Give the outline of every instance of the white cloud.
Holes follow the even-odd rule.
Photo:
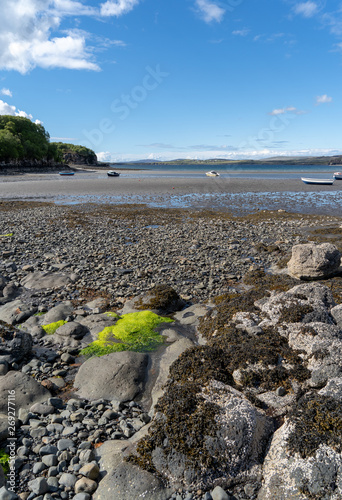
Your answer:
[[[112,154],[109,152],[98,152],[100,153],[96,153],[98,161],[103,162],[108,162],[112,161]]]
[[[0,92],[1,95],[5,95],[9,97],[12,97],[12,93],[9,89],[5,88],[2,88]]]
[[[323,104],[332,102],[333,99],[326,94],[319,96],[316,97],[316,104]]]
[[[49,68],[62,68],[97,71],[100,69],[94,58],[94,49],[86,44],[89,38],[93,44],[97,44],[98,40],[85,32],[78,30],[72,30],[65,34],[59,31],[63,20],[68,16],[88,16],[97,17],[120,16],[130,11],[138,4],[140,0],[114,0],[105,2],[96,7],[89,6],[81,2],[72,0],[0,0],[1,21],[0,28],[0,70],[15,70],[24,74],[36,67]],[[111,41],[106,39],[106,43],[101,45],[108,47],[112,45],[125,45],[120,41]]]
[[[293,106],[289,106],[289,107],[275,109],[268,114],[274,116],[285,114],[288,113],[293,113],[299,115],[307,113],[305,112],[307,111],[299,110]]]
[[[32,121],[33,119],[32,115],[18,109],[14,106],[7,103],[1,100],[0,101],[0,115],[4,115],[19,116],[23,117],[28,118]],[[42,124],[41,120],[36,120],[35,123],[39,123]]]
[[[119,16],[127,13],[131,11],[139,2],[139,0],[109,0],[101,5],[101,16],[114,16],[118,17]]]
[[[196,0],[195,4],[199,10],[204,21],[208,23],[213,22],[211,21],[221,22],[225,13],[225,10],[214,3],[213,3],[208,0]]]
[[[248,28],[244,28],[240,30],[236,30],[232,32],[233,35],[242,36],[247,36],[250,31]]]
[[[310,1],[306,1],[308,2],[302,2],[297,4],[294,8],[294,12],[307,18],[313,17],[318,11],[318,7],[317,3]]]

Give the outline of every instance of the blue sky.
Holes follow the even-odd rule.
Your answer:
[[[0,0],[2,19],[0,29],[0,113],[27,116],[42,123],[53,140],[85,145],[96,151],[100,160],[120,160],[191,158],[258,158],[282,155],[329,155],[342,153],[341,121],[342,111],[341,65],[342,59],[342,1],[250,0],[109,0],[103,2],[64,0]]]

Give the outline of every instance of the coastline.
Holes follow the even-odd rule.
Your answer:
[[[69,178],[62,177],[55,172],[4,176],[0,175],[0,196],[3,201],[18,200],[52,202],[58,204],[72,205],[92,203],[97,204],[142,204],[152,207],[169,208],[185,208],[221,210],[237,213],[247,213],[263,210],[284,210],[290,212],[342,215],[342,182],[336,181],[333,186],[307,185],[302,183],[298,174],[298,178],[284,178],[280,175],[266,179],[262,174],[253,177],[246,175],[239,177],[225,175],[215,178],[208,178],[199,171],[184,174],[184,172],[136,171],[120,171],[120,178],[108,178],[105,170],[94,167],[85,169],[80,166],[75,170],[76,175]]]

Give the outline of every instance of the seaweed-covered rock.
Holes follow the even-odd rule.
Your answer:
[[[256,408],[238,391],[223,383],[211,380],[199,393],[194,385],[181,386],[177,384],[162,397],[157,406],[158,411],[149,431],[149,435],[140,442],[137,448],[137,454],[130,457],[132,461],[147,469],[156,472],[171,484],[181,482],[187,487],[196,488],[210,488],[219,480],[226,482],[241,475],[254,475],[263,459],[267,441],[273,428],[273,424],[263,411]]]
[[[102,398],[107,400],[130,401],[140,394],[143,389],[147,373],[148,355],[134,352],[118,352],[99,357],[95,357],[88,360],[82,364],[75,378],[74,386],[78,389],[80,395],[89,400]]]
[[[185,302],[173,288],[165,284],[159,284],[143,295],[137,297],[126,303],[122,313],[129,312],[135,310],[150,310],[158,314],[169,314],[180,310],[185,306]]]
[[[323,243],[319,245],[310,243],[306,244],[295,245],[292,249],[292,257],[288,264],[288,270],[291,275],[296,278],[310,280],[321,279],[329,277],[336,273],[341,263],[341,255],[336,246],[330,243]]]
[[[0,362],[13,363],[18,363],[23,360],[23,358],[32,352],[32,344],[33,346],[32,336],[28,333],[21,331],[10,325],[0,321]]]

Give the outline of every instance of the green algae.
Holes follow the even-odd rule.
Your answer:
[[[119,319],[120,317],[117,313],[110,311],[106,311],[108,312],[104,312],[105,315],[110,318],[115,318]]]
[[[64,320],[61,320],[59,321],[45,325],[42,325],[43,330],[47,333],[45,334],[51,335],[55,333],[58,328],[68,322]]]
[[[8,233],[6,234],[1,234],[0,237],[3,238],[8,237],[12,237],[14,233]]]
[[[0,464],[2,467],[5,475],[7,475],[8,474],[10,470],[9,463],[10,458],[8,454],[6,453],[4,449],[0,449]]]
[[[165,341],[163,338],[155,329],[159,324],[167,322],[172,322],[173,320],[167,317],[162,317],[149,311],[140,311],[142,312],[129,313],[119,317],[118,321],[113,325],[105,328],[98,335],[98,339],[79,352],[87,357],[96,356],[102,356],[109,353],[125,351],[141,351],[152,350]]]

